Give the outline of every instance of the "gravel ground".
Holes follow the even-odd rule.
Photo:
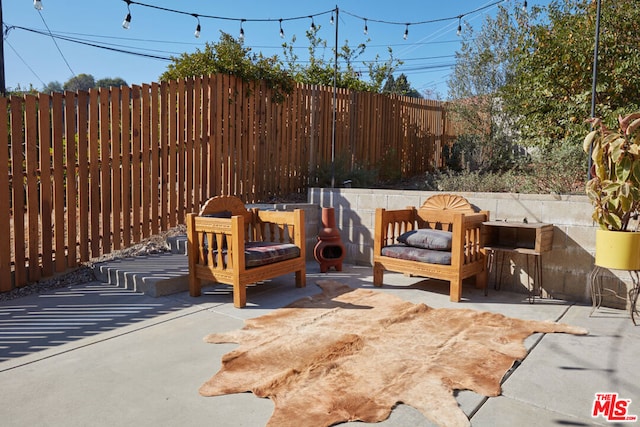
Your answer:
[[[124,249],[119,250],[94,258],[87,262],[82,264],[77,268],[63,273],[59,273],[45,279],[35,282],[30,283],[26,286],[14,289],[8,292],[0,293],[0,301],[10,300],[54,289],[66,287],[71,285],[87,283],[96,280],[93,270],[93,265],[99,263],[117,259],[167,252],[171,250],[167,238],[186,234],[186,228],[183,224],[169,230],[149,237],[138,243]]]

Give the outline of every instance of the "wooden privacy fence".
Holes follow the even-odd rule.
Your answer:
[[[246,83],[224,74],[128,87],[93,89],[89,91],[0,97],[0,145],[0,191],[0,288],[3,292],[75,266],[94,257],[131,245],[146,237],[184,222],[185,214],[198,209],[203,201],[214,195],[236,195],[248,203],[266,201],[272,196],[306,191],[316,167],[330,164],[333,153],[348,153],[350,163],[374,167],[382,161],[393,164],[407,177],[442,165],[442,146],[448,143],[444,108],[440,102],[341,90],[336,93],[335,139],[332,130],[334,94],[332,88],[299,84],[281,103],[272,102],[273,92],[262,82]]]

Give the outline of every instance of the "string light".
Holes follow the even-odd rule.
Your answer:
[[[201,26],[200,22],[199,17],[197,14],[193,14],[193,15],[197,20],[197,24],[196,29],[194,33],[195,38],[200,38],[201,30]]]
[[[34,0],[34,8],[39,11],[43,9],[42,1],[40,0]]]
[[[240,21],[240,39],[244,39],[244,34],[243,23],[248,21],[255,22],[272,22],[277,20],[279,23],[279,33],[281,38],[285,37],[284,30],[282,26],[282,21],[290,21],[311,18],[310,30],[314,32],[318,28],[315,24],[315,17],[326,14],[330,14],[330,23],[335,26],[338,9],[336,8],[330,10],[310,15],[276,19],[272,18],[244,19],[219,16],[198,14],[139,2],[132,0],[121,0],[126,3],[128,12],[126,17],[122,24],[123,28],[127,29],[130,27],[131,17],[130,5],[134,4],[167,12],[195,16],[198,22],[194,35],[199,38],[201,26],[199,18],[207,18],[221,20]],[[507,0],[495,0],[495,1],[475,9],[456,16],[422,21],[410,22],[397,22],[367,18],[344,11],[347,15],[349,15],[364,21],[363,33],[368,36],[368,21],[394,25],[405,25],[405,30],[403,36],[404,40],[408,39],[408,31],[409,25],[418,25],[453,20],[458,18],[458,27],[457,32],[460,37],[462,30],[461,20],[465,16],[482,11],[501,3]],[[34,0],[34,7],[41,8],[42,4],[41,0]],[[527,0],[523,0],[523,9],[526,9],[528,4]]]
[[[528,4],[526,0],[523,3],[523,11],[526,12],[527,10],[527,8]]]
[[[124,0],[127,4],[127,8],[128,12],[125,19],[122,24],[122,26],[123,28],[128,30],[130,28],[131,18],[130,8],[131,0]]]

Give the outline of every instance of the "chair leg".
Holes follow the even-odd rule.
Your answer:
[[[373,272],[373,282],[374,286],[379,287],[383,286],[383,281],[384,267],[377,263],[374,263]]]
[[[488,272],[485,267],[483,271],[477,274],[475,280],[477,289],[482,289],[485,291],[485,295],[487,294],[488,278]]]
[[[233,293],[234,307],[238,308],[242,308],[246,306],[246,285],[240,284],[233,284]]]
[[[461,298],[462,294],[462,279],[458,277],[458,278],[454,279],[450,281],[450,301],[453,302],[459,302]]]
[[[190,296],[195,297],[197,297],[201,295],[201,279],[197,278],[195,274],[189,274],[189,288]]]
[[[303,268],[303,269],[296,271],[295,274],[296,287],[298,288],[302,288],[306,286],[306,268]]]

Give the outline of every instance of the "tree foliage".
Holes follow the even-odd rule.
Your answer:
[[[500,92],[508,112],[517,120],[516,125],[526,143],[543,147],[567,140],[578,143],[587,129],[584,120],[590,116],[596,21],[596,2],[589,0],[554,0],[544,9],[536,10],[525,24],[513,30],[517,35],[517,45],[513,52],[513,72]],[[618,116],[637,110],[639,106],[640,76],[637,71],[640,65],[640,52],[637,48],[640,38],[640,11],[635,0],[602,1],[595,115],[612,124]]]
[[[47,85],[43,87],[42,92],[45,93],[59,92],[63,92],[63,84],[58,81],[52,81],[47,84]]]
[[[92,75],[83,73],[73,77],[63,84],[63,90],[76,91],[85,91],[95,87],[95,80]]]
[[[275,89],[276,94],[282,95],[286,93],[290,93],[293,87],[293,81],[288,73],[284,71],[280,60],[276,56],[265,57],[261,54],[253,54],[250,48],[244,47],[242,43],[229,34],[222,32],[218,43],[206,43],[204,50],[197,49],[194,53],[184,53],[177,57],[172,57],[172,62],[160,77],[162,81],[172,80],[182,78],[222,73],[235,75],[246,81],[264,80],[270,88]]]
[[[517,41],[513,16],[506,7],[499,7],[495,17],[487,17],[479,31],[475,31],[470,25],[465,25],[461,47],[456,54],[456,64],[449,82],[449,98],[453,100],[449,107],[452,112],[451,120],[455,125],[459,137],[450,154],[448,165],[454,169],[466,169],[486,171],[504,170],[515,166],[518,151],[514,144],[512,120],[505,112],[504,103],[498,96],[499,92],[508,80],[514,63],[511,54]]]
[[[127,86],[127,82],[123,79],[119,77],[115,77],[117,78],[103,78],[96,81],[96,87],[103,87],[107,88],[110,87],[114,87]]]
[[[536,147],[527,151],[534,161],[526,167],[541,171],[556,163],[563,164],[567,180],[586,175],[586,159],[580,149],[580,142],[589,128],[585,121],[591,114],[591,109],[596,18],[596,2],[591,0],[552,0],[547,7],[533,7],[527,11],[522,11],[522,2],[510,1],[500,5],[495,17],[487,17],[479,33],[467,26],[449,85],[449,97],[455,101],[456,122],[463,137],[453,151],[467,160],[476,158],[479,164],[504,170],[517,165],[521,146]],[[640,10],[634,0],[619,0],[615,2],[602,1],[595,115],[604,118],[605,122],[613,124],[618,116],[637,110],[639,106],[640,78],[637,72],[640,64],[640,52],[637,48],[640,37]]]
[[[412,87],[407,77],[404,73],[401,73],[396,80],[393,75],[389,76],[382,90],[382,93],[395,94],[417,98],[424,98],[416,89]]]
[[[391,47],[389,51],[389,58],[381,64],[379,54],[370,62],[357,60],[366,52],[366,43],[362,43],[354,48],[349,46],[348,39],[336,52],[335,48],[327,49],[327,42],[317,35],[322,26],[318,25],[313,29],[307,30],[306,35],[309,42],[308,52],[309,60],[308,65],[303,65],[294,51],[296,36],[292,38],[291,42],[283,44],[283,52],[287,66],[294,79],[299,83],[314,84],[328,86],[333,86],[335,77],[337,87],[351,89],[359,91],[380,92],[385,79],[402,63],[393,58]],[[361,64],[367,70],[368,80],[364,79],[363,74],[357,64]],[[336,69],[336,55],[338,60]]]

